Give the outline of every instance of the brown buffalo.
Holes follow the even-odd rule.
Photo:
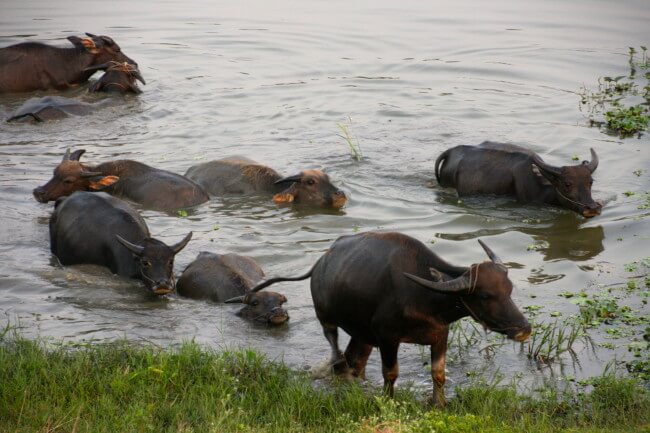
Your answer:
[[[331,182],[328,175],[319,170],[305,170],[293,176],[283,177],[276,171],[247,158],[235,156],[204,163],[190,167],[184,175],[200,184],[210,195],[219,196],[230,194],[273,194],[273,201],[278,204],[299,204],[324,207],[340,208],[344,206],[347,200],[345,193],[334,186]]]
[[[580,165],[558,167],[547,164],[535,153],[519,146],[486,141],[478,146],[461,145],[447,150],[438,157],[435,164],[435,175],[440,186],[455,188],[460,196],[483,194],[506,195],[515,197],[519,202],[528,202],[545,203],[563,207],[574,211],[588,218],[600,215],[602,206],[591,198],[591,189],[593,181],[592,174],[598,166],[598,157],[595,151],[591,148],[591,161],[583,161]]]
[[[288,312],[281,306],[288,301],[285,296],[275,292],[249,292],[250,288],[264,277],[264,272],[252,258],[235,254],[215,254],[207,252],[201,252],[194,261],[187,266],[177,283],[177,290],[180,295],[196,299],[206,299],[216,302],[241,303],[245,306],[236,314],[244,318],[272,325],[284,324],[289,318]]]
[[[296,281],[311,277],[311,292],[316,313],[332,351],[331,359],[334,370],[343,371],[350,367],[355,375],[363,378],[368,357],[375,346],[380,348],[385,389],[391,396],[398,373],[397,353],[400,343],[412,343],[430,346],[434,397],[438,405],[444,405],[445,357],[450,324],[463,317],[470,316],[486,327],[517,341],[525,341],[531,333],[531,327],[511,299],[513,286],[508,277],[508,270],[501,261],[483,242],[478,240],[491,260],[465,267],[450,265],[417,240],[400,233],[367,232],[338,238],[307,274],[297,277],[274,277],[250,289],[255,292],[279,281]],[[338,330],[339,326],[352,337],[344,353],[340,351],[338,344]]]
[[[98,65],[106,64],[111,61],[122,63],[126,62],[137,67],[137,63],[124,54],[114,40],[107,36],[98,36],[86,32],[87,38],[80,38],[76,36],[71,36],[67,38],[75,47],[65,48],[55,47],[41,43],[29,42],[22,43],[0,49],[0,93],[21,92],[52,89],[63,90],[76,86],[87,81],[98,68]]]
[[[116,196],[127,199],[140,204],[149,209],[168,211],[195,206],[205,202],[209,199],[207,194],[201,187],[185,177],[168,171],[157,169],[136,161],[128,160],[120,160],[103,163],[95,166],[84,164],[79,161],[85,150],[81,149],[71,153],[68,148],[61,163],[55,168],[53,178],[44,185],[33,190],[33,195],[39,202],[46,203],[71,194],[76,191],[97,191],[102,190]]]

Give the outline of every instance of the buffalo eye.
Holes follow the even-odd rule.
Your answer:
[[[309,185],[313,185],[317,182],[313,179],[309,179],[305,182]]]
[[[147,260],[142,260],[141,263],[143,267],[147,268],[151,267],[151,262]]]
[[[570,182],[565,182],[565,186],[568,188],[570,188],[572,185],[572,183]]]
[[[251,306],[255,307],[255,306],[259,305],[259,301],[257,300],[255,300],[251,302]]]
[[[64,182],[66,184],[70,184],[74,183],[74,178],[69,177],[69,178],[64,179],[63,183]]]
[[[491,297],[489,293],[488,293],[481,292],[477,294],[477,297],[482,300],[487,300]]]

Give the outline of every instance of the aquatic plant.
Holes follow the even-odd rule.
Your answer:
[[[361,161],[363,157],[361,149],[358,140],[354,139],[351,135],[349,130],[348,125],[341,123],[337,123],[337,125],[344,135],[338,134],[337,135],[345,140],[349,147],[351,155],[356,161]]]
[[[549,363],[559,358],[562,354],[567,353],[575,357],[574,345],[579,338],[590,341],[586,333],[584,326],[581,322],[574,320],[560,322],[546,323],[541,322],[532,324],[533,331],[527,344],[527,355],[529,359],[542,363]]]

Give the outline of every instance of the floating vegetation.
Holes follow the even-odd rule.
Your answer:
[[[586,107],[590,126],[597,126],[602,127],[609,133],[618,135],[622,138],[629,137],[635,134],[640,134],[647,129],[650,122],[650,61],[647,55],[647,48],[642,45],[639,53],[635,48],[630,47],[628,55],[629,74],[613,77],[606,76],[598,79],[598,87],[594,90],[588,89],[585,85],[579,93],[581,97],[581,108]],[[646,71],[640,78],[637,74],[637,70]]]
[[[585,331],[585,326],[579,321],[573,320],[560,323],[557,321],[550,323],[534,323],[532,326],[533,331],[530,337],[527,350],[527,356],[532,360],[543,363],[549,363],[560,357],[563,353],[568,353],[573,357],[577,356],[573,348],[577,340],[581,338],[590,341]]]
[[[363,157],[361,149],[358,140],[352,137],[349,131],[348,125],[341,123],[337,123],[337,125],[342,132],[342,134],[336,134],[345,140],[349,147],[351,155],[356,161],[361,161]],[[351,119],[349,119],[350,125],[351,123]]]

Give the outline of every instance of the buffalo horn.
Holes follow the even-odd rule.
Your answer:
[[[69,156],[69,160],[74,161],[79,161],[81,157],[86,151],[85,149],[79,149],[75,151],[70,155]]]
[[[533,163],[538,166],[541,170],[555,176],[560,176],[560,172],[559,168],[546,164],[539,156],[535,154],[533,157]]]
[[[301,176],[300,174],[296,174],[298,175],[289,176],[278,180],[274,182],[274,184],[278,184],[292,182],[298,182],[298,184],[301,180]]]
[[[246,295],[242,295],[241,296],[233,297],[223,302],[225,303],[243,303],[245,296]]]
[[[85,178],[93,177],[102,175],[104,173],[100,172],[82,172],[80,175],[80,177]]]
[[[137,255],[140,256],[142,255],[144,251],[144,247],[137,245],[134,244],[126,240],[120,236],[116,234],[115,236],[120,243],[132,252]]]
[[[441,282],[427,280],[408,273],[403,273],[406,277],[425,287],[429,288],[435,291],[445,293],[453,293],[457,294],[465,291],[469,288],[470,284],[469,280],[465,274],[453,280]]]
[[[63,157],[62,162],[64,162],[70,160],[70,149],[68,148],[65,153]]]
[[[137,69],[136,69],[131,72],[135,78],[139,80],[143,85],[146,85],[146,83],[139,70]]]
[[[492,262],[499,264],[503,264],[503,263],[499,257],[480,239],[478,239],[478,241]]]
[[[599,161],[598,157],[596,153],[593,148],[590,148],[591,156],[591,161],[583,161],[583,163],[582,164],[587,166],[591,173],[593,173],[596,169],[598,165]]]
[[[175,254],[176,254],[182,250],[192,238],[192,232],[190,232],[179,242],[171,246],[170,247],[174,253]]]

